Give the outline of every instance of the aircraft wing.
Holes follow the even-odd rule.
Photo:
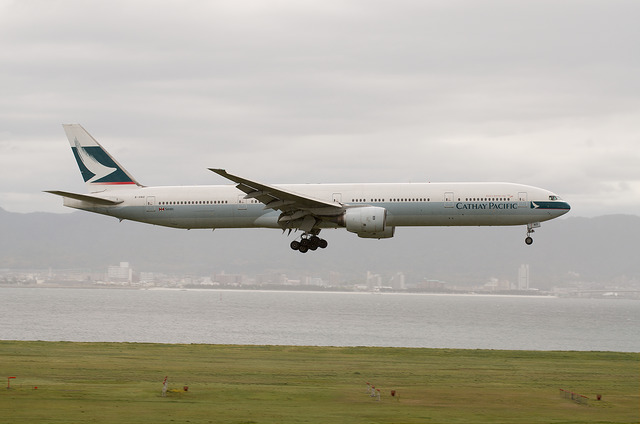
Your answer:
[[[236,183],[238,189],[246,193],[245,199],[255,199],[264,204],[264,208],[278,210],[282,212],[278,222],[285,228],[298,228],[305,231],[310,231],[320,219],[338,216],[344,212],[344,206],[339,203],[329,202],[269,185],[257,182],[231,174],[222,169],[208,168],[213,172]]]

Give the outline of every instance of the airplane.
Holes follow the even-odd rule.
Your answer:
[[[183,229],[268,228],[302,232],[290,244],[291,249],[304,253],[327,247],[328,242],[318,236],[323,229],[342,228],[363,238],[382,239],[394,237],[396,227],[429,226],[507,226],[526,225],[526,245],[534,243],[531,234],[541,223],[561,216],[570,211],[570,205],[555,194],[542,188],[512,183],[457,182],[449,183],[385,183],[272,185],[254,181],[214,167],[208,169],[234,183],[225,185],[148,187],[141,184],[123,167],[79,124],[62,124],[89,193],[83,194],[54,190],[45,192],[63,197],[64,206],[132,221]]]

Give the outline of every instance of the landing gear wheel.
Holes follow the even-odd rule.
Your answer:
[[[319,229],[313,233],[305,233],[301,236],[300,240],[295,240],[290,243],[291,249],[296,250],[302,253],[305,253],[309,251],[314,251],[319,248],[324,249],[328,246],[328,242],[322,238],[318,237]]]
[[[309,248],[312,250],[316,250],[319,246],[320,238],[316,236],[313,236],[309,238]]]
[[[536,223],[531,223],[527,224],[527,236],[525,240],[526,245],[530,245],[533,244],[533,239],[530,235],[535,232],[534,228],[538,228],[540,227],[540,223],[538,222],[534,222]]]

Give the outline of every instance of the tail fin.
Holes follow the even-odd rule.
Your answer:
[[[84,180],[91,192],[100,191],[118,186],[127,185],[134,185],[141,186],[80,124],[62,124],[79,167]]]

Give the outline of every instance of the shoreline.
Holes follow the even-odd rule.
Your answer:
[[[280,348],[284,349],[288,348],[299,349],[355,349],[406,350],[444,351],[451,352],[501,352],[542,354],[547,353],[564,353],[587,354],[591,353],[604,354],[640,354],[640,351],[586,350],[547,350],[525,349],[504,349],[470,348],[428,347],[396,346],[352,345],[299,345],[277,344],[236,344],[214,343],[190,343],[160,342],[136,341],[86,341],[64,340],[30,340],[8,339],[0,339],[0,343],[36,343],[97,345],[101,344],[108,345],[117,345],[166,346],[183,346],[220,347],[230,347],[251,349]]]
[[[337,294],[378,295],[418,295],[441,296],[482,296],[505,297],[548,298],[559,298],[559,296],[547,292],[535,291],[520,291],[514,290],[507,292],[486,292],[470,290],[470,291],[445,292],[437,291],[414,291],[372,290],[368,291],[362,290],[336,290],[328,289],[324,290],[315,288],[311,289],[302,288],[298,289],[290,288],[290,289],[255,287],[257,288],[227,288],[221,287],[209,288],[187,287],[182,288],[174,287],[144,287],[77,285],[66,285],[62,284],[58,285],[49,284],[45,285],[0,285],[0,290],[5,288],[24,289],[58,289],[119,290],[156,291],[176,291],[211,292],[245,292],[268,293],[272,292],[281,293]]]

